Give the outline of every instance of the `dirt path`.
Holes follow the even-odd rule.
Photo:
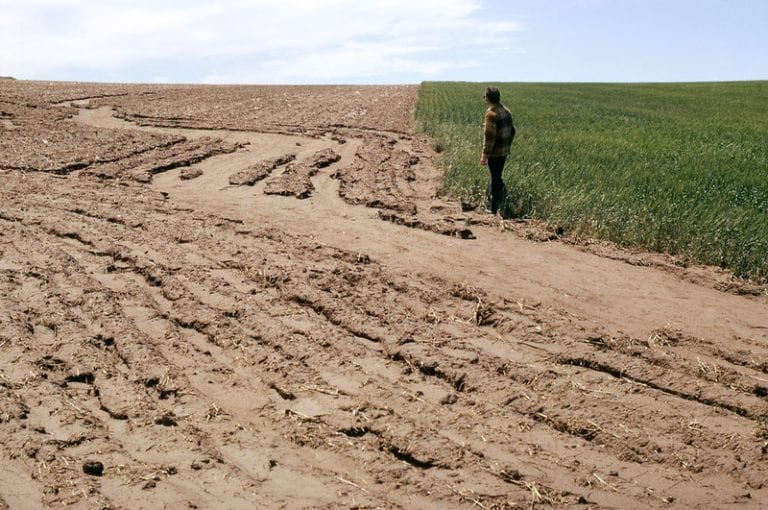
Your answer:
[[[768,305],[765,297],[735,295],[712,288],[726,277],[710,269],[651,265],[661,257],[612,251],[609,258],[560,242],[533,242],[520,235],[532,227],[460,212],[456,205],[432,199],[440,177],[431,148],[408,124],[415,88],[369,89],[233,89],[221,88],[135,89],[66,91],[45,99],[51,104],[78,97],[94,97],[71,111],[75,119],[48,120],[64,107],[27,111],[6,91],[5,136],[19,148],[42,137],[51,142],[21,156],[6,147],[0,178],[0,432],[3,438],[0,507],[153,508],[762,508],[767,498]],[[254,185],[231,185],[231,177],[264,173]],[[301,105],[302,119],[283,116],[285,101]],[[437,234],[468,231],[475,239]],[[422,227],[413,228],[382,220],[382,216]]]

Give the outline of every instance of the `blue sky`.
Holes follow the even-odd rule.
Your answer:
[[[207,83],[300,84],[333,83],[367,84],[418,83],[424,80],[590,82],[722,81],[768,79],[768,0],[262,0],[0,0],[0,75],[22,79],[158,83]]]

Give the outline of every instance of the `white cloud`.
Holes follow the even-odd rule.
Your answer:
[[[109,79],[114,76],[123,81],[154,81],[201,82],[295,83],[394,81],[407,76],[412,81],[434,78],[446,69],[471,68],[487,56],[490,46],[509,47],[509,36],[522,28],[518,23],[496,20],[483,14],[483,2],[469,0],[222,0],[215,2],[191,0],[102,0],[98,2],[82,0],[0,0],[0,74],[32,79]]]

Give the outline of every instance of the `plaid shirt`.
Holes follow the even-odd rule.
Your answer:
[[[496,104],[489,107],[485,114],[484,133],[484,140],[482,153],[489,157],[508,156],[516,131],[514,125],[512,116],[509,110],[501,104]]]

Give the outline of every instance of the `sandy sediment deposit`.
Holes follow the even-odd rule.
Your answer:
[[[0,91],[0,509],[66,508],[402,508],[458,509],[567,508],[764,508],[768,499],[768,302],[764,290],[743,284],[712,268],[680,267],[664,256],[624,252],[603,244],[574,244],[531,222],[503,221],[434,197],[442,176],[431,141],[415,132],[413,114],[419,87],[233,87],[104,85],[3,80]]]

